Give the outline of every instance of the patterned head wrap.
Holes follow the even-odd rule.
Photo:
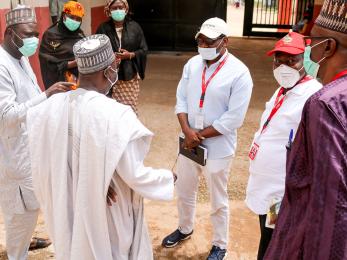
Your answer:
[[[110,40],[107,35],[101,34],[97,34],[86,37],[75,44],[73,48],[73,51],[76,59],[79,72],[83,74],[89,74],[100,71],[105,69],[113,63],[115,59],[115,54],[114,54]]]
[[[6,24],[7,27],[18,24],[32,23],[36,23],[37,22],[35,13],[34,9],[24,5],[18,5],[17,7],[7,12],[5,16]]]
[[[65,3],[63,9],[63,13],[69,14],[82,18],[84,16],[85,12],[83,5],[75,1],[69,1]]]
[[[324,28],[334,31],[342,33],[347,33],[347,1],[345,0],[325,0],[323,6],[319,15],[315,22],[315,24],[316,24]]]
[[[110,8],[110,7],[114,2],[118,1],[122,2],[125,6],[128,11],[129,9],[129,5],[127,1],[128,0],[107,0],[106,3],[105,8],[104,10],[106,15],[108,15]]]

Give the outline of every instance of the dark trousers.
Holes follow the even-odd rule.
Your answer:
[[[260,260],[262,260],[264,257],[269,244],[270,243],[273,231],[273,229],[269,228],[268,229],[265,225],[266,221],[266,215],[259,215],[259,217],[261,236],[259,246],[257,259]]]

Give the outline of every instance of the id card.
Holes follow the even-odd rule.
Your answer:
[[[195,117],[195,126],[194,128],[198,130],[202,130],[204,128],[203,123],[204,125],[204,114],[201,112],[200,112],[196,114]]]
[[[259,149],[259,145],[254,141],[248,155],[250,159],[250,160],[254,160],[256,156]]]
[[[254,139],[248,155],[248,156],[250,160],[254,160],[255,159],[260,147],[260,135],[258,136]]]
[[[274,198],[271,203],[268,213],[267,213],[265,226],[268,228],[270,228],[274,229],[277,221],[280,208],[282,200],[282,198]]]

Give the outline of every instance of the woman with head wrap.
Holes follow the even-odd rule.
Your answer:
[[[41,71],[45,87],[46,88],[59,81],[70,81],[70,78],[78,78],[78,73],[77,66],[73,52],[73,45],[78,41],[84,37],[84,33],[80,28],[84,14],[84,7],[79,3],[75,1],[68,1],[64,6],[61,16],[58,22],[57,22],[47,29],[43,36],[39,52],[39,56],[41,68]]]
[[[130,18],[128,14],[129,10],[129,6],[127,0],[107,0],[107,3],[105,7],[105,13],[110,19],[100,25],[96,32],[99,34],[106,34],[110,38],[113,49],[113,51],[117,53],[117,57],[121,59],[119,70],[119,81],[113,86],[112,93],[112,98],[116,99],[117,101],[126,105],[130,105],[137,114],[137,105],[140,88],[139,87],[139,78],[144,79],[145,74],[147,47],[146,41],[142,30],[138,23],[137,23]]]

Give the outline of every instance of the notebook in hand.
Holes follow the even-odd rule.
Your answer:
[[[187,149],[184,149],[182,146],[183,140],[184,142],[184,137],[180,136],[179,139],[179,153],[184,156],[203,166],[207,165],[206,164],[207,154],[207,148],[203,147],[205,146],[200,145],[196,147],[191,150]]]

